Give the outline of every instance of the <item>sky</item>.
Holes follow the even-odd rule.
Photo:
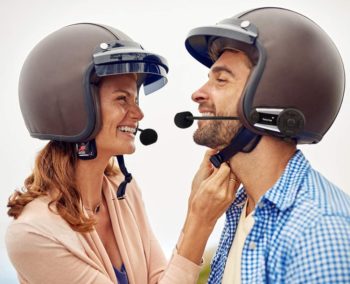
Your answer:
[[[192,137],[195,126],[184,130],[177,128],[172,121],[177,112],[188,110],[198,114],[197,105],[191,101],[191,94],[206,81],[208,70],[189,55],[184,46],[184,41],[189,30],[197,26],[211,25],[249,9],[265,6],[277,6],[291,9],[306,15],[320,25],[331,37],[341,53],[345,66],[346,75],[350,77],[350,41],[348,35],[350,2],[346,0],[300,0],[256,1],[252,0],[238,1],[215,1],[194,0],[190,1],[140,0],[119,1],[115,0],[94,1],[88,0],[52,0],[10,1],[0,0],[0,44],[1,66],[0,119],[2,126],[0,134],[1,177],[2,185],[0,193],[0,283],[17,283],[16,274],[7,256],[4,241],[6,227],[10,221],[6,213],[7,199],[14,189],[22,186],[25,178],[30,174],[36,154],[47,143],[30,137],[23,121],[19,107],[17,90],[19,73],[25,58],[38,41],[59,28],[76,22],[92,22],[109,25],[121,30],[146,48],[167,58],[170,67],[169,82],[164,88],[149,96],[140,98],[140,104],[145,116],[139,128],[154,128],[158,133],[158,143],[146,147],[137,142],[137,151],[132,155],[125,156],[126,165],[137,181],[142,191],[147,213],[154,231],[167,257],[169,257],[178,237],[184,221],[192,178],[196,171],[206,148],[194,144]],[[349,88],[347,85],[344,100],[337,119],[320,144],[300,147],[315,168],[350,195],[349,165],[350,157],[349,143],[350,99]],[[220,218],[208,243],[208,249],[218,243],[224,219]]]

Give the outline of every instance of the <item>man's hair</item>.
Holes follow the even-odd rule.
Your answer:
[[[36,159],[33,172],[30,176],[25,179],[23,190],[15,190],[14,194],[9,199],[7,207],[9,206],[8,215],[15,218],[18,218],[27,204],[38,197],[50,195],[54,196],[48,206],[50,211],[58,213],[70,226],[74,231],[83,232],[87,232],[92,230],[95,223],[95,218],[86,217],[83,211],[81,194],[77,188],[75,180],[75,169],[77,161],[75,150],[75,144],[66,142],[50,141],[39,153]],[[114,159],[111,159],[104,172],[106,176],[115,176],[119,173],[119,169],[114,163]],[[50,207],[56,206],[55,211]]]
[[[227,38],[217,38],[212,42],[208,51],[209,55],[213,62],[214,62],[221,56],[224,51],[229,51],[237,53],[241,52],[244,53],[238,49],[237,48],[238,46],[237,42],[231,39]],[[251,69],[253,65],[251,61],[247,58],[248,59],[243,62]]]

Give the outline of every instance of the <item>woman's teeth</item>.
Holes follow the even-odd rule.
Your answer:
[[[126,132],[134,134],[136,132],[136,128],[134,128],[126,126],[121,126],[117,128],[119,129],[117,130],[123,131],[121,132]]]

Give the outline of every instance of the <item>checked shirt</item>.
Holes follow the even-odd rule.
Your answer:
[[[246,240],[243,249],[241,259],[241,284],[266,283],[350,283],[350,197],[343,192],[311,167],[299,149],[288,163],[281,177],[260,199],[253,215],[255,223]],[[225,224],[217,251],[211,263],[211,272],[208,283],[221,283],[228,255],[236,230],[242,208],[247,197],[243,187],[237,193],[236,199],[227,211]]]

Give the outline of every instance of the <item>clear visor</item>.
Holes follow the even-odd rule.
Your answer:
[[[148,95],[163,87],[167,82],[167,77],[168,67],[166,59],[158,55],[143,50],[141,46],[132,42],[120,41],[114,44],[110,44],[104,49],[99,49],[93,56],[96,75],[99,77],[121,74],[136,73],[138,76],[138,86],[143,85],[145,94]]]

